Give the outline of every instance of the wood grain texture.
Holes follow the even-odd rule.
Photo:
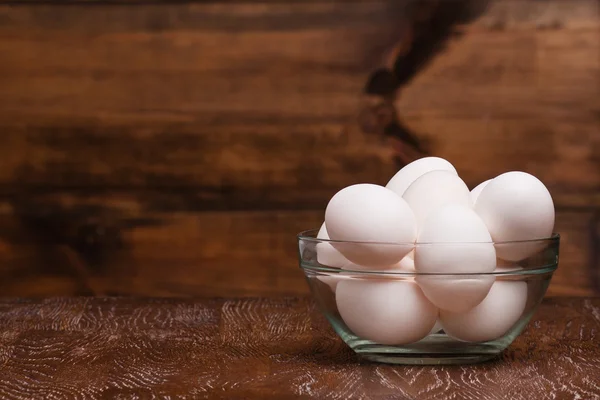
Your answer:
[[[385,183],[397,168],[394,157],[412,158],[410,146],[362,132],[358,118],[374,106],[361,94],[372,72],[389,62],[407,40],[411,16],[402,2],[384,0],[348,2],[289,2],[262,6],[260,2],[232,5],[187,3],[137,6],[40,5],[16,7],[0,6],[0,129],[3,133],[0,149],[0,189],[6,194],[23,188],[97,190],[144,188],[174,191],[173,195],[195,199],[204,208],[223,206],[241,208],[306,204],[320,208],[339,187],[362,181]],[[401,120],[432,153],[451,159],[469,184],[475,184],[508,169],[525,169],[542,178],[565,206],[598,204],[600,177],[599,148],[600,22],[597,0],[559,1],[549,2],[497,1],[473,24],[457,28],[458,35],[400,90],[394,104]]]
[[[483,399],[600,399],[600,389],[597,378],[600,374],[600,298],[553,298],[545,300],[526,329],[504,353],[500,359],[480,365],[448,367],[400,367],[362,362],[336,336],[310,300],[305,299],[191,300],[136,300],[105,298],[82,299],[77,298],[40,301],[4,300],[0,303],[0,396],[5,399],[67,399],[174,398],[183,399],[214,398],[425,399],[472,398]]]
[[[596,292],[600,292],[600,211],[595,213],[590,222],[591,229],[589,243],[591,243],[591,258],[590,256],[591,264],[590,262],[591,280]]]

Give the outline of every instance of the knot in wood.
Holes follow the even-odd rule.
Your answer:
[[[97,265],[102,264],[106,257],[115,251],[123,247],[123,241],[121,231],[117,226],[104,224],[96,222],[86,222],[78,227],[71,243],[71,247],[78,252],[81,257],[90,265]]]
[[[362,131],[369,134],[383,135],[386,131],[386,128],[396,120],[396,112],[393,103],[383,98],[371,96],[365,96],[361,105],[361,109],[359,114],[358,121]]]

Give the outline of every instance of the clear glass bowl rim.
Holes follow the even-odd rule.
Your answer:
[[[300,262],[300,267],[306,272],[311,271],[326,275],[337,275],[341,274],[360,277],[377,276],[382,277],[386,276],[413,277],[419,276],[460,277],[464,279],[470,278],[472,279],[483,276],[517,276],[523,278],[524,275],[535,275],[551,273],[557,269],[558,265],[558,259],[555,263],[530,267],[521,267],[521,269],[510,269],[499,271],[472,273],[436,273],[410,272],[395,270],[370,270],[342,269],[334,267],[325,266],[320,264],[307,266]],[[318,229],[311,229],[298,233],[297,238],[298,242],[329,243],[368,244],[399,246],[411,246],[415,247],[426,246],[472,244],[487,244],[502,245],[540,242],[548,245],[557,244],[557,257],[558,255],[558,246],[560,242],[560,233],[553,233],[549,238],[510,241],[490,242],[447,242],[425,243],[397,243],[369,241],[371,242],[330,240],[326,239],[316,239]],[[304,258],[299,254],[300,261]]]
[[[426,245],[441,245],[448,244],[446,245],[469,244],[487,244],[491,243],[495,245],[504,244],[515,244],[539,242],[558,242],[560,239],[560,233],[553,233],[550,237],[544,238],[509,241],[505,241],[473,242],[423,242],[419,243],[405,242],[388,242],[366,241],[347,241],[326,239],[322,239],[315,237],[318,233],[319,229],[311,229],[299,233],[297,236],[298,240],[319,243],[323,242],[334,243],[372,244],[381,245],[389,245],[414,246],[416,247]]]

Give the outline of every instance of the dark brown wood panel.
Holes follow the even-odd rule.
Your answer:
[[[137,208],[135,202],[128,203],[126,198],[102,198],[95,201],[103,206],[102,213],[94,213],[91,202],[88,209],[57,207],[46,212],[53,213],[53,219],[42,212],[39,217],[27,219],[6,213],[0,224],[0,292],[7,296],[35,296],[68,294],[99,295],[114,294],[152,296],[222,296],[239,295],[258,296],[308,293],[308,288],[297,262],[296,234],[304,230],[320,227],[324,214],[323,210],[187,212],[183,213],[153,213]],[[553,278],[549,291],[552,295],[588,295],[598,293],[596,257],[600,242],[595,225],[597,216],[591,211],[562,211],[557,214],[556,231],[562,234],[560,266]],[[112,213],[106,211],[107,203],[113,205]]]
[[[54,2],[0,4],[0,255],[0,290],[11,295],[88,294],[193,295],[251,295],[307,292],[300,271],[296,268],[294,235],[301,230],[319,225],[327,201],[340,187],[359,182],[385,183],[402,164],[425,153],[449,158],[471,186],[505,171],[519,169],[534,173],[549,186],[558,208],[557,230],[563,234],[561,266],[550,289],[553,294],[588,294],[599,290],[597,212],[600,204],[600,0],[493,1],[481,15],[483,1],[429,2],[416,10],[397,0],[339,1],[282,1],[196,2],[63,4]],[[402,73],[402,82],[373,81],[373,73],[383,67]]]
[[[590,237],[591,249],[590,265],[591,277],[591,281],[596,293],[600,293],[600,211],[598,211],[592,216],[591,225],[591,233]]]
[[[361,361],[335,334],[311,301],[305,299],[193,300],[78,299],[54,299],[41,302],[5,300],[0,303],[0,358],[2,365],[0,396],[7,400],[59,398],[113,399],[120,398],[253,398],[380,399],[400,398],[421,399],[474,398],[483,400],[500,399],[597,399],[600,394],[597,378],[600,374],[600,298],[552,298],[544,301],[525,330],[497,360],[477,365],[453,366],[399,367]]]
[[[361,94],[373,70],[389,64],[402,46],[410,42],[406,33],[412,26],[402,2],[385,0],[342,3],[326,2],[271,4],[167,4],[138,6],[72,5],[0,6],[0,129],[3,133],[0,149],[0,189],[5,193],[32,187],[42,190],[73,188],[97,191],[110,189],[159,188],[184,191],[204,209],[221,205],[237,208],[288,207],[303,204],[319,208],[340,187],[362,181],[385,183],[401,163],[420,154],[405,140],[362,131],[379,101]],[[508,169],[523,169],[535,174],[548,184],[562,206],[598,205],[600,181],[600,22],[598,1],[582,0],[567,3],[558,0],[547,3],[524,1],[494,1],[482,17],[469,26],[457,28],[460,33],[398,92],[395,112],[424,150],[453,160],[466,181],[473,185]]]
[[[385,184],[385,177],[391,177],[396,169],[391,160],[392,152],[363,136],[338,131],[338,125],[331,123],[302,124],[301,128],[284,124],[266,126],[261,124],[241,126],[230,123],[220,127],[208,124],[195,133],[184,127],[163,128],[162,132],[147,136],[132,133],[131,129],[141,133],[146,129],[154,133],[157,128],[141,123],[129,128],[103,128],[96,131],[85,130],[84,125],[78,128],[55,128],[55,133],[48,135],[48,129],[41,127],[36,133],[30,128],[4,131],[13,139],[0,152],[5,152],[3,173],[14,175],[1,188],[5,195],[29,195],[28,191],[41,194],[63,193],[67,190],[91,194],[108,191],[134,192],[142,188],[138,200],[142,206],[164,211],[189,209],[306,208],[324,207],[327,201],[337,190],[351,183],[377,181]],[[13,160],[20,165],[13,170],[7,164]]]

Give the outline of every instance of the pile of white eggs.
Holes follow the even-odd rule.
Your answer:
[[[527,282],[496,279],[492,273],[520,269],[518,262],[541,250],[540,242],[526,240],[547,238],[552,235],[554,224],[554,206],[550,193],[540,180],[526,172],[508,172],[482,183],[470,191],[451,163],[441,158],[427,157],[415,161],[401,169],[385,187],[372,184],[359,184],[347,187],[335,194],[327,206],[324,223],[316,237],[327,240],[316,245],[318,263],[349,271],[408,272],[413,279],[393,279],[382,274],[373,276],[341,273],[318,277],[334,289],[338,312],[350,330],[358,336],[381,344],[394,345],[412,343],[441,330],[454,339],[473,342],[489,341],[503,336],[520,318],[527,303]]]

